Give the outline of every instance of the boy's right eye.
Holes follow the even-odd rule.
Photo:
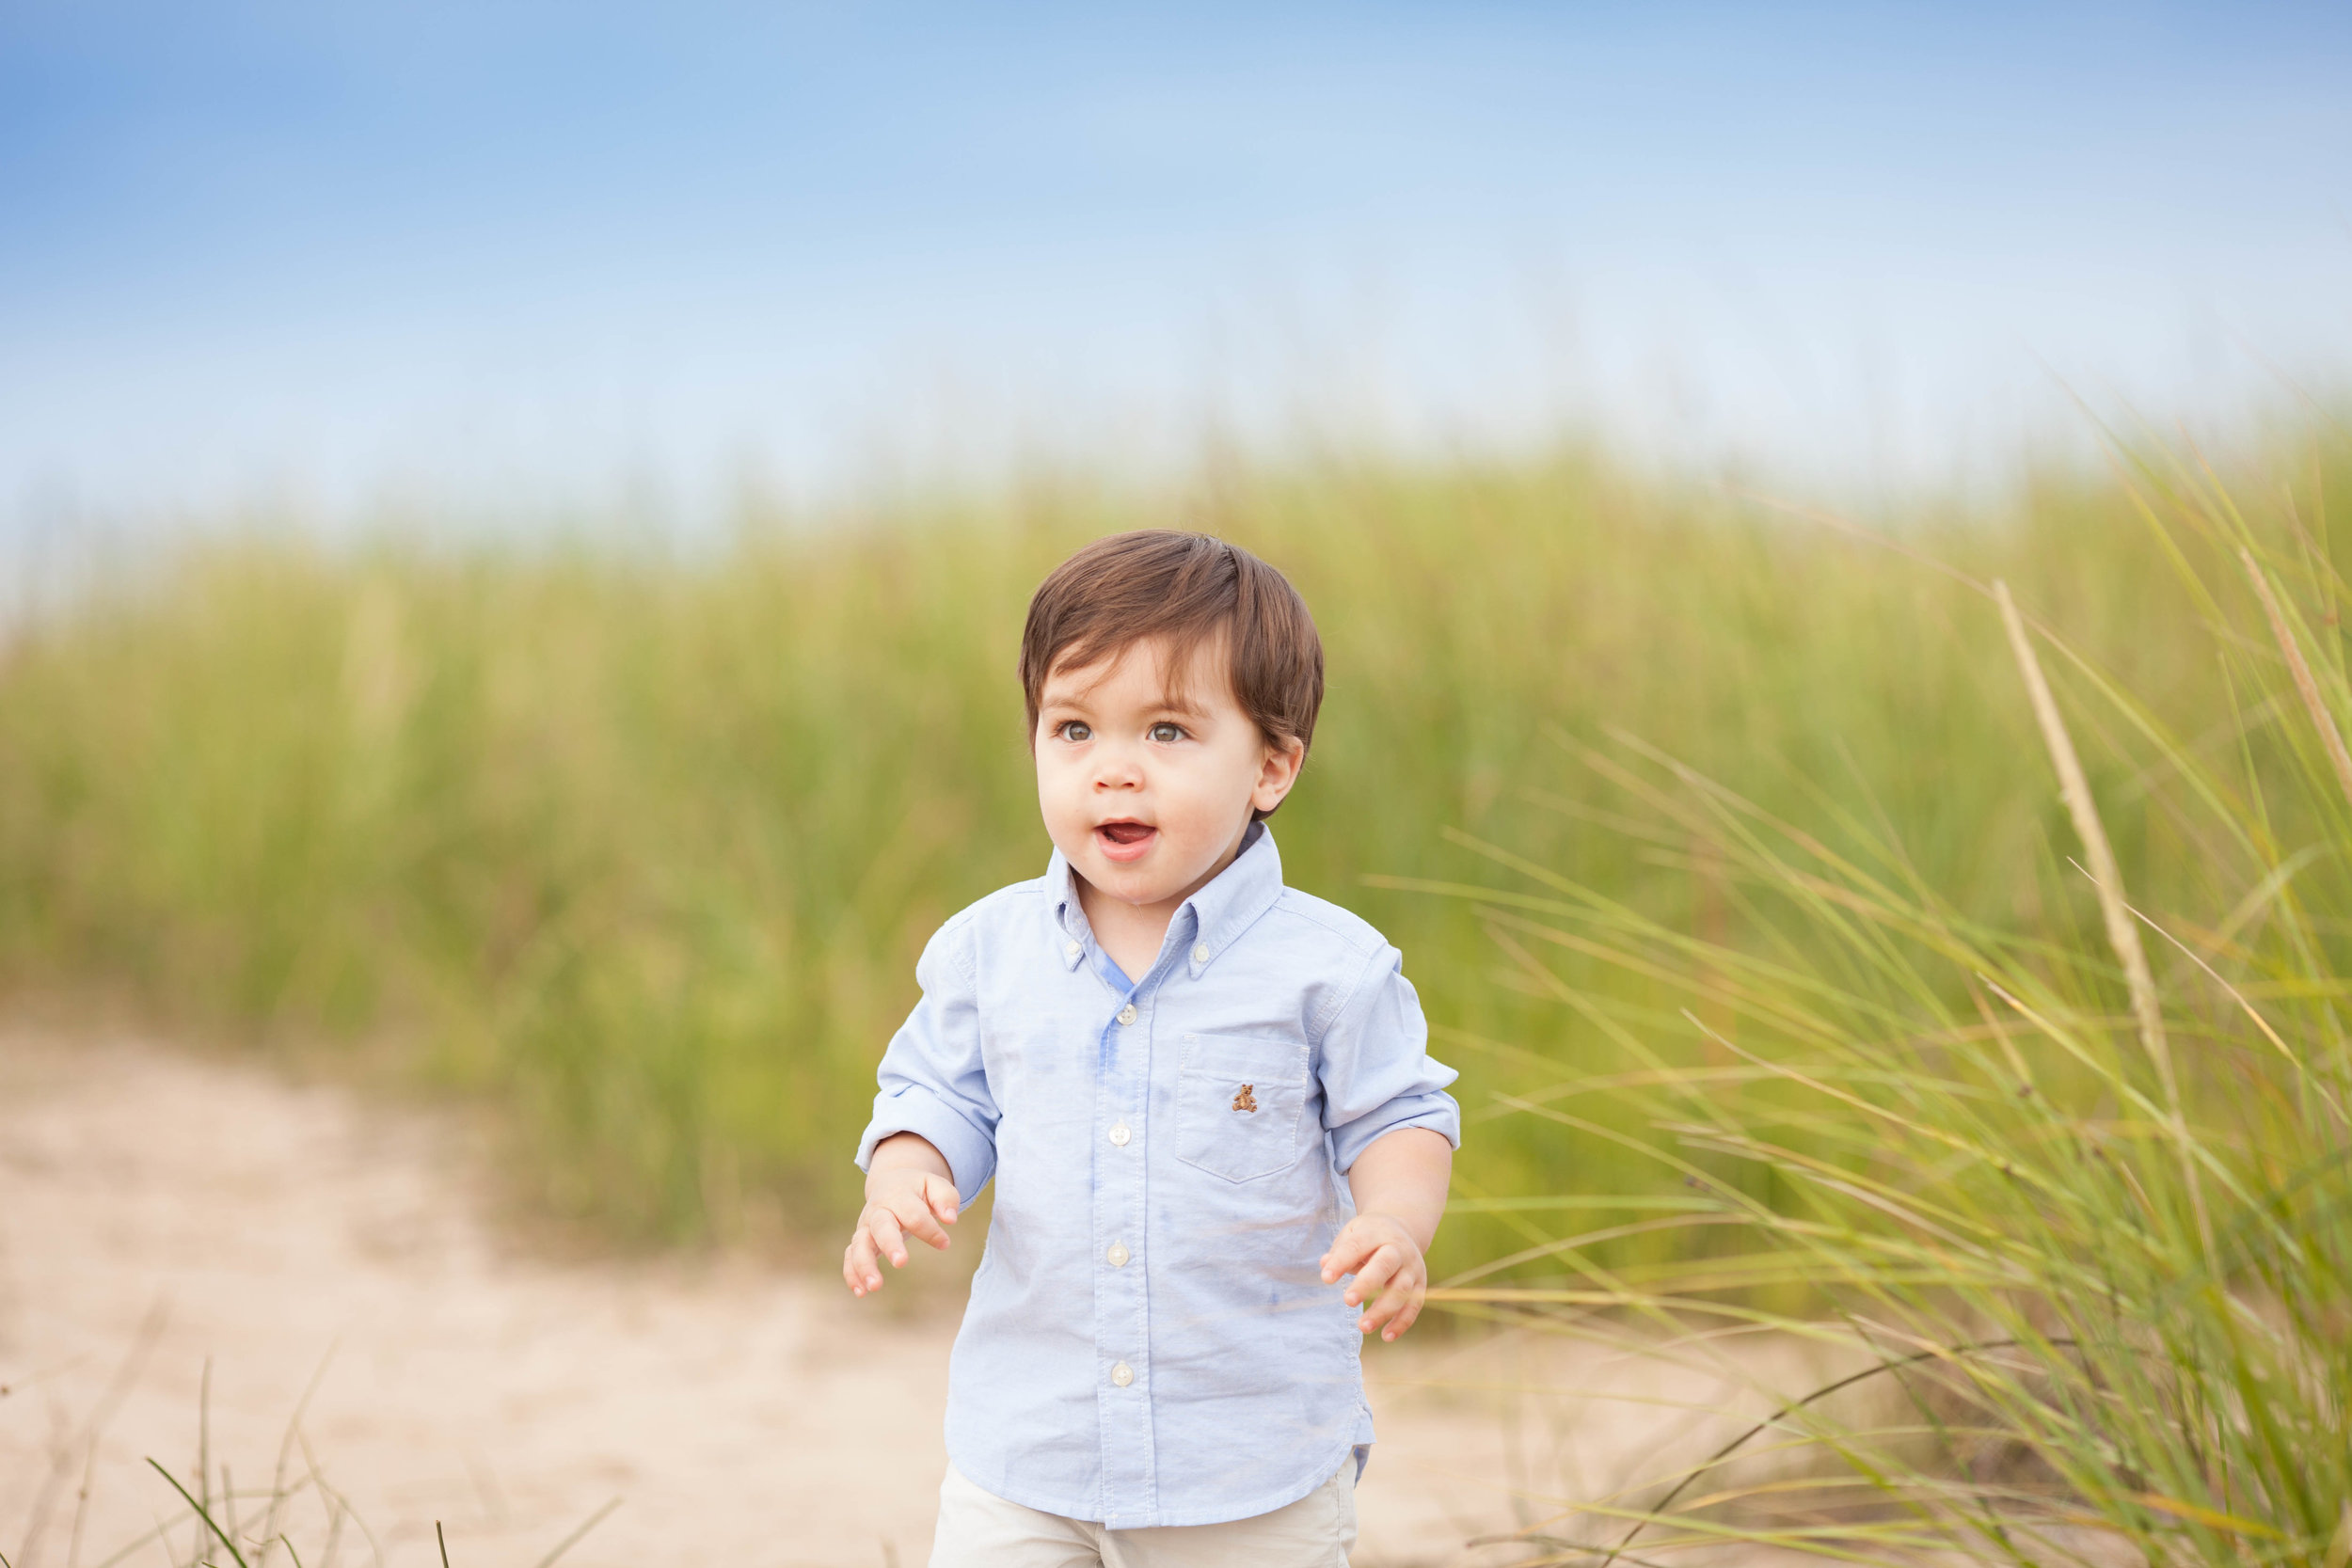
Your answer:
[[[1062,739],[1076,742],[1082,742],[1091,738],[1091,728],[1085,721],[1073,720],[1064,721],[1057,727],[1056,734]]]

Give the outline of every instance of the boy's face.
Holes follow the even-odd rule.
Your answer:
[[[1287,795],[1304,757],[1300,744],[1271,745],[1232,695],[1223,648],[1212,641],[1193,649],[1184,681],[1171,681],[1165,641],[1134,643],[1112,658],[1079,670],[1057,663],[1043,684],[1033,747],[1042,815],[1050,836],[1081,877],[1100,892],[1135,906],[1173,905],[1199,890],[1231,860],[1255,811],[1270,810]]]

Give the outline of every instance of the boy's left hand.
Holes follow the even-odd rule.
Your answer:
[[[1320,1262],[1325,1283],[1336,1283],[1343,1275],[1355,1275],[1343,1297],[1351,1307],[1378,1297],[1359,1317],[1358,1327],[1365,1335],[1380,1328],[1384,1341],[1394,1341],[1414,1323],[1424,1303],[1429,1281],[1422,1251],[1402,1220],[1383,1213],[1359,1213],[1343,1228]]]

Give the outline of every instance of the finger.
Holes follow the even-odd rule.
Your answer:
[[[1408,1304],[1384,1333],[1384,1339],[1391,1342],[1402,1337],[1414,1323],[1421,1314],[1425,1299],[1425,1288],[1415,1290]]]
[[[885,1205],[905,1236],[918,1239],[936,1249],[945,1249],[950,1243],[930,1205],[917,1193],[899,1196],[895,1204]]]
[[[844,1273],[854,1293],[861,1296],[882,1288],[883,1281],[879,1266],[875,1245],[869,1227],[861,1223],[853,1236],[846,1254]]]
[[[886,1205],[876,1203],[869,1209],[866,1223],[871,1230],[876,1247],[896,1267],[904,1267],[908,1259],[902,1228],[897,1216]]]
[[[1393,1339],[1398,1330],[1397,1320],[1417,1309],[1422,1291],[1418,1280],[1407,1274],[1401,1273],[1383,1291],[1378,1302],[1367,1308],[1359,1320],[1359,1329],[1366,1333],[1387,1328],[1386,1338]]]
[[[954,1225],[961,1213],[960,1197],[952,1181],[933,1176],[927,1179],[923,1187],[924,1195],[932,1212],[943,1225]]]
[[[1322,1276],[1325,1283],[1334,1283],[1344,1275],[1358,1272],[1366,1259],[1376,1250],[1379,1243],[1352,1222],[1336,1238],[1322,1260]]]
[[[1355,1277],[1344,1296],[1348,1305],[1355,1306],[1371,1299],[1398,1271],[1405,1260],[1399,1249],[1391,1243],[1381,1245],[1355,1273]]]

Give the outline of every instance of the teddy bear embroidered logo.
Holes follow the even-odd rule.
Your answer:
[[[1253,1091],[1254,1085],[1250,1084],[1244,1084],[1233,1098],[1231,1108],[1237,1113],[1254,1113],[1259,1109]]]

